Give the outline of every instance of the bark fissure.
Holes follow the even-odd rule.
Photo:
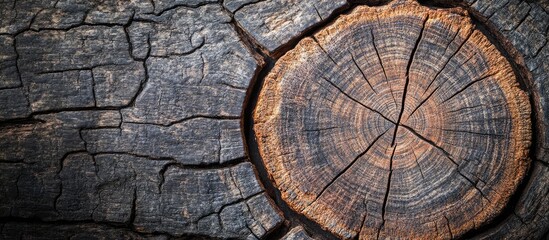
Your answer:
[[[253,0],[255,1],[251,1],[243,4],[233,11],[233,13],[235,13],[247,6],[249,6],[253,5],[257,3],[263,2],[265,0]]]
[[[15,66],[18,77],[19,83],[17,87],[23,87],[22,75],[20,69],[19,63],[20,55],[17,49],[16,38],[14,38],[13,41],[13,46],[16,57],[15,55]]]
[[[128,226],[134,227],[133,226],[133,225],[135,221],[137,210],[137,187],[135,187],[133,193],[133,197],[131,207],[130,216],[128,220]]]
[[[143,121],[144,122],[123,121],[122,122],[126,124],[148,125],[158,126],[163,127],[168,127],[172,126],[192,120],[198,119],[202,119],[223,120],[240,120],[240,116],[230,116],[210,115],[194,115],[192,116],[186,117],[181,119],[163,124],[151,122]]]
[[[151,46],[150,36],[147,36],[147,40],[146,41],[148,46],[146,55],[142,61],[142,65],[144,70],[145,76],[144,80],[140,82],[139,88],[138,89],[136,93],[131,99],[126,107],[134,107],[137,100],[144,90],[149,80],[149,73],[148,68],[146,63],[149,58],[151,54],[152,44]]]
[[[313,5],[313,7],[317,15],[321,21],[324,20],[322,16],[319,12],[315,5]]]
[[[94,107],[97,107],[98,106],[97,102],[96,91],[96,82],[95,77],[93,71],[93,69],[90,70],[90,71],[92,83],[92,94],[94,105]]]

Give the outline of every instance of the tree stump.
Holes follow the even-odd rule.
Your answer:
[[[282,198],[292,209],[317,223],[323,228],[342,238],[423,238],[458,237],[489,222],[500,213],[523,178],[530,162],[528,155],[531,142],[530,106],[527,95],[520,88],[510,64],[482,32],[475,28],[466,12],[458,9],[435,9],[404,1],[381,7],[359,6],[312,36],[303,39],[280,59],[266,78],[254,114],[254,128],[260,153],[270,178],[281,193]]]

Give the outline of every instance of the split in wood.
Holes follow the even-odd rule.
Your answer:
[[[524,176],[529,163],[528,155],[531,139],[530,106],[526,95],[519,87],[510,64],[480,31],[476,30],[466,13],[459,9],[432,9],[413,2],[376,7],[360,6],[314,35],[304,39],[280,59],[265,80],[254,114],[255,129],[259,150],[270,177],[290,207],[341,238],[453,238],[486,224],[500,213]]]

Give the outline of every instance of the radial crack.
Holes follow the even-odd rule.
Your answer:
[[[473,106],[468,106],[457,109],[451,110],[446,112],[448,113],[452,113],[461,111],[467,109],[472,109],[485,106],[487,105],[477,105]],[[505,106],[505,104],[496,104],[498,105],[489,106],[492,108],[498,107]]]
[[[362,218],[360,227],[358,228],[358,232],[356,236],[352,239],[357,240],[358,240],[360,236],[360,232],[361,233],[363,228],[368,214],[367,211],[367,202],[369,201],[362,201],[362,204],[364,208],[364,214]]]
[[[451,161],[456,167],[456,172],[470,183],[475,189],[479,191],[483,198],[490,202],[490,200],[484,194],[476,185],[477,184],[464,175],[459,170],[459,164],[452,158],[450,153],[449,153],[441,147],[437,145],[432,141],[424,137],[415,131],[411,128],[405,125],[401,125],[407,129],[419,138],[444,153],[445,157]]]
[[[438,86],[423,100],[420,103],[412,112],[412,113],[409,114],[407,118],[408,119],[424,104],[427,100],[431,98],[431,96],[445,83],[443,83]],[[463,64],[467,63],[470,60],[475,56],[476,56],[477,53],[472,54],[467,60],[462,63]],[[432,80],[436,79],[436,77]]]
[[[377,94],[377,92],[373,87],[367,78],[364,72],[359,66],[354,57],[354,55],[353,53],[349,51],[349,52],[351,56],[352,61],[356,67],[360,72],[364,79],[368,84],[371,89]]]
[[[474,85],[474,84],[486,79],[495,75],[495,73],[491,73],[493,74],[489,74],[471,82],[461,89],[452,95],[448,98],[441,102],[444,103],[451,99],[460,93],[464,91],[471,86]]]
[[[391,181],[392,177],[392,172],[393,172],[392,168],[392,164],[394,155],[396,148],[396,146],[390,146],[394,148],[393,149],[390,159],[389,164],[389,172],[386,189],[382,206],[382,222],[379,227],[377,233],[376,239],[379,239],[379,237],[381,230],[383,227],[385,223],[385,217],[387,202],[390,190]]]
[[[415,161],[422,177],[422,179],[425,179],[421,166],[418,161],[418,159],[414,151],[412,149],[412,152],[414,156]]]
[[[457,167],[458,165],[451,157],[450,153],[449,153],[441,147],[439,146],[431,140],[423,136],[418,133],[413,129],[410,127],[406,125],[402,124],[401,126],[402,126],[408,130],[420,139],[444,153]]]
[[[326,78],[322,76],[321,77],[321,78],[337,89],[348,98],[362,106],[367,109],[378,114],[383,118],[388,121],[396,125],[396,123],[382,114],[382,113],[364,104],[351,96],[344,91],[332,82]]]
[[[438,72],[437,73],[425,89],[423,95],[425,94],[430,87],[438,77],[446,68],[448,64],[462,48],[472,35],[473,31],[471,31],[467,36],[466,38],[460,45],[457,49],[447,60],[444,64],[442,69]],[[452,41],[447,45],[449,46],[454,40],[453,38]],[[459,31],[458,32],[459,34]]]
[[[507,120],[511,121],[511,118],[507,116],[505,117],[498,117],[482,119],[469,120],[459,121],[455,121],[452,123],[457,124],[463,124],[480,123],[484,123],[489,121],[494,122],[499,121],[503,121]],[[498,134],[493,134],[496,135]]]
[[[421,103],[417,105],[412,112],[408,115],[407,120],[424,104],[440,87],[442,85],[439,85],[439,87],[438,85],[436,89],[435,87],[435,90],[430,93],[425,99],[420,102]]]
[[[490,199],[488,199],[486,195],[482,192],[480,188],[478,188],[477,184],[473,181],[467,177],[457,169],[456,168],[456,172],[470,183],[472,187],[476,189],[481,195],[484,198],[489,202],[491,202]]]
[[[377,58],[381,67],[385,78],[385,82],[386,82],[390,89],[391,95],[393,99],[395,106],[397,105],[396,103],[396,99],[394,96],[394,95],[391,84],[389,82],[386,71],[383,64],[382,60],[375,42],[375,39],[372,28],[371,30],[370,28],[371,39],[372,37],[372,43],[377,56]]]
[[[383,202],[382,211],[382,216],[383,224],[385,221],[385,216],[387,204],[388,197],[389,195],[391,182],[393,170],[392,165],[393,167],[393,159],[396,149],[397,146],[394,146],[393,149],[390,159],[389,164],[389,173],[388,177],[386,190]]]
[[[312,38],[316,43],[318,46],[327,57],[337,66],[339,66],[339,65],[332,57],[324,48],[320,43],[316,37],[314,36],[312,36]]]
[[[354,158],[352,162],[349,164],[334,177],[331,180],[320,192],[317,196],[309,205],[309,206],[313,204],[316,200],[320,198],[323,193],[334,183],[336,182],[339,177],[340,177],[349,169],[363,156],[370,150],[373,146],[390,128],[386,130],[372,141],[366,149]]]
[[[447,217],[445,216],[447,215],[443,215],[444,219],[445,219],[447,224],[446,223],[450,236],[451,239],[455,238],[453,236],[453,235],[450,225],[450,223]]]
[[[405,108],[405,103],[409,82],[409,78],[410,70],[412,63],[414,60],[417,49],[421,40],[422,39],[426,24],[429,18],[428,14],[424,21],[418,37],[412,50],[406,69],[406,77],[404,89],[402,96],[401,108],[399,114],[393,137],[391,144],[391,146],[395,146],[395,142],[396,136],[398,132],[398,128]]]
[[[301,131],[306,132],[317,132],[329,130],[334,129],[340,128],[336,126],[331,126],[329,127],[318,128],[310,129],[304,129]]]

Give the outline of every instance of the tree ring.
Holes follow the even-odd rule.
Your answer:
[[[305,38],[279,59],[265,80],[254,114],[254,129],[260,153],[269,176],[281,193],[282,198],[292,209],[317,223],[323,228],[343,238],[450,238],[460,236],[487,223],[500,213],[524,176],[530,162],[528,155],[531,139],[530,107],[527,95],[520,88],[510,64],[481,31],[477,30],[465,12],[458,9],[432,9],[413,2],[406,2],[380,7],[360,6],[310,37]]]

